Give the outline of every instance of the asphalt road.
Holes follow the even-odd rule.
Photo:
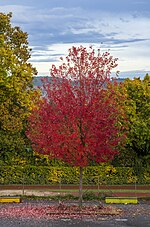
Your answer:
[[[52,220],[43,220],[39,221],[31,219],[8,219],[2,218],[0,221],[0,227],[100,227],[98,226],[105,227],[150,227],[150,217],[146,216],[147,217],[141,216],[137,216],[139,217],[128,217],[116,218],[110,219],[106,217],[99,218],[99,220],[93,220],[91,219],[83,220],[63,219],[54,221]]]

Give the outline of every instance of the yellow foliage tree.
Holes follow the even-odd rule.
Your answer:
[[[24,134],[26,124],[26,120],[33,106],[35,101],[35,97],[37,97],[37,91],[34,90],[32,84],[33,77],[36,73],[36,69],[28,62],[30,55],[31,50],[28,46],[28,34],[24,32],[18,27],[12,27],[11,22],[12,13],[6,14],[0,13],[0,111],[0,160],[8,163],[10,159],[11,161],[20,155],[27,145],[28,141]]]
[[[125,152],[120,153],[120,156],[122,156],[122,160],[118,163],[128,166],[132,166],[136,167],[137,165],[137,170],[135,170],[140,172],[140,170],[143,165],[149,165],[150,161],[150,77],[147,73],[143,80],[139,78],[134,78],[133,80],[129,79],[127,79],[123,82],[122,86],[118,86],[119,92],[124,94],[126,98],[125,99],[125,107],[127,114],[128,126],[127,135],[127,139],[125,148]]]

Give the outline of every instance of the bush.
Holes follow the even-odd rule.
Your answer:
[[[84,193],[83,194],[83,200],[88,200],[86,201],[91,200],[98,200],[101,198],[97,195],[95,195],[97,194],[91,191],[89,191]]]
[[[79,181],[79,167],[59,167],[39,166],[35,166],[27,165],[25,166],[0,166],[0,184],[18,184],[35,185],[40,184],[42,185],[47,184],[51,185],[60,184],[73,184],[77,185]],[[135,182],[139,184],[150,184],[150,170],[147,168],[142,168],[141,173],[136,176],[133,168],[129,167],[114,167],[111,165],[101,165],[99,166],[92,166],[84,168],[83,173],[83,184],[88,185],[97,185],[126,184],[134,184]]]

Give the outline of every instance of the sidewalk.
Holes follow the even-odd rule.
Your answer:
[[[33,190],[24,189],[20,190],[0,190],[0,196],[17,196],[21,195],[32,196],[49,196],[58,195],[62,194],[60,195],[64,195],[67,193],[59,192],[44,191],[42,190]]]

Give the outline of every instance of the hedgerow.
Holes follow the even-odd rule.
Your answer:
[[[79,167],[61,167],[39,166],[33,166],[29,165],[21,166],[8,166],[4,165],[0,167],[0,184],[18,184],[35,185],[40,184],[42,185],[47,184],[51,185],[60,184],[78,184],[79,180]],[[142,171],[136,176],[133,168],[129,167],[115,167],[111,165],[101,165],[99,166],[91,166],[84,168],[83,173],[83,184],[88,185],[98,185],[131,184],[150,184],[150,170],[147,168],[142,168]]]

